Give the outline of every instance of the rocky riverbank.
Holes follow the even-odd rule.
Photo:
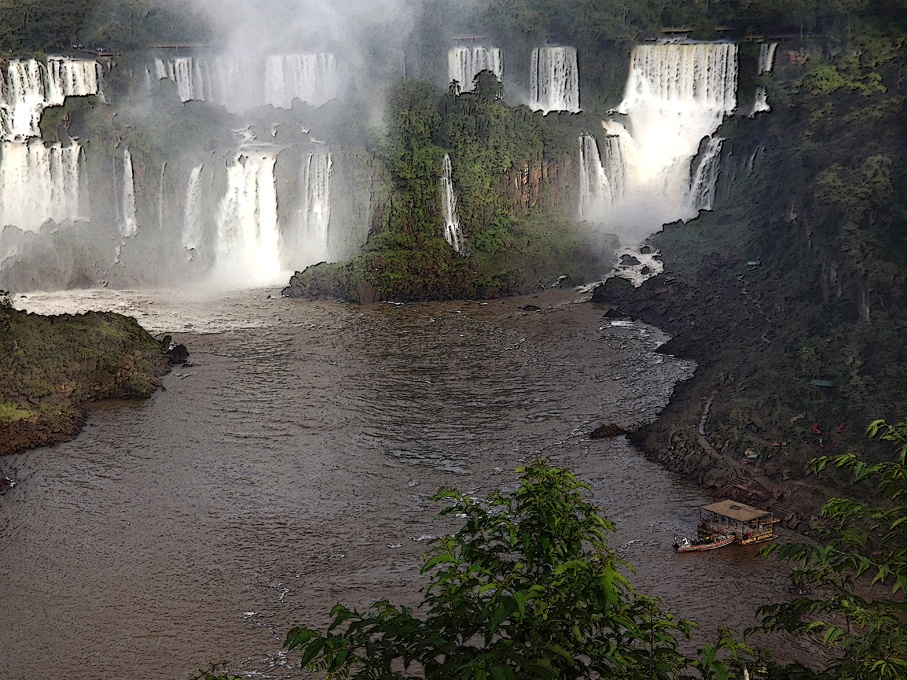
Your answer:
[[[104,399],[139,399],[148,397],[162,385],[158,378],[169,370],[170,362],[165,346],[144,330],[134,319],[114,313],[92,313],[73,315],[40,316],[2,306],[0,310],[0,456],[65,441],[77,435],[85,421],[84,403]]]
[[[804,463],[823,451],[804,433],[778,431],[770,413],[757,405],[752,383],[760,383],[766,391],[772,390],[773,372],[764,372],[760,380],[759,354],[765,328],[753,310],[733,303],[733,312],[719,303],[721,299],[736,300],[742,281],[737,287],[714,279],[724,277],[717,268],[705,273],[701,285],[691,286],[669,275],[651,279],[638,289],[621,279],[612,279],[596,290],[592,301],[611,306],[611,315],[625,314],[658,326],[674,336],[660,351],[697,360],[697,374],[688,382],[679,384],[670,403],[655,422],[630,434],[630,438],[652,459],[714,491],[716,497],[729,498],[773,511],[789,528],[804,532],[826,496],[814,477],[807,477]],[[788,422],[792,429],[801,430],[806,416]],[[703,299],[703,290],[711,293]]]
[[[773,511],[789,528],[807,533],[818,510],[840,482],[832,472],[818,478],[807,472],[807,463],[816,456],[868,450],[864,432],[873,412],[894,419],[904,404],[903,394],[889,393],[889,411],[875,411],[878,402],[853,398],[854,379],[829,362],[823,366],[805,361],[822,313],[808,293],[809,282],[802,274],[805,268],[786,261],[747,263],[739,231],[715,229],[719,216],[707,215],[688,225],[672,225],[652,240],[666,254],[666,271],[636,289],[624,279],[612,278],[593,292],[593,302],[608,306],[610,316],[626,315],[655,325],[673,335],[661,352],[695,360],[699,366],[693,379],[677,386],[674,397],[657,421],[632,433],[630,437],[649,457],[713,490],[716,497],[729,498]],[[878,352],[890,328],[880,324],[875,338],[861,325],[843,323],[820,334],[823,343],[862,358]],[[869,449],[870,455],[885,455]]]

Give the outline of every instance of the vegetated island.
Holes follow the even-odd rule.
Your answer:
[[[169,370],[170,361],[166,352],[169,337],[162,343],[142,328],[135,319],[114,313],[90,312],[85,314],[44,316],[13,309],[6,294],[0,300],[0,447],[0,456],[68,440],[79,434],[86,417],[82,404],[103,399],[147,399],[161,384],[159,378]]]

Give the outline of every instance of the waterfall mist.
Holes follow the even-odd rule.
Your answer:
[[[287,2],[195,0],[196,7],[206,16],[217,41],[185,51],[160,47],[132,57],[128,71],[112,74],[103,60],[50,56],[45,62],[11,58],[0,74],[0,237],[0,288],[21,289],[35,285],[36,276],[21,274],[54,248],[67,260],[60,277],[50,276],[40,287],[107,284],[117,287],[160,285],[189,287],[209,282],[226,287],[276,284],[307,265],[351,257],[365,244],[372,217],[372,178],[362,150],[388,127],[382,116],[384,89],[434,50],[438,67],[430,79],[454,78],[468,91],[477,73],[487,69],[503,80],[509,46],[492,47],[484,36],[453,37],[456,21],[436,28],[447,43],[414,43],[409,35],[424,4],[421,0],[387,0],[375,3]],[[599,127],[579,136],[579,218],[590,224],[597,244],[602,234],[616,234],[624,245],[634,245],[666,223],[712,207],[722,145],[714,130],[736,107],[737,50],[734,44],[639,45],[633,51],[622,102]],[[524,51],[523,63],[508,63],[508,83],[517,81],[516,97],[541,112],[579,112],[581,82],[576,48],[548,44]],[[470,226],[458,223],[449,156],[441,172],[444,218],[437,231],[460,253],[471,236]],[[39,125],[43,112],[77,97],[110,101],[110,107],[87,102],[75,112],[56,112]],[[98,114],[86,136],[68,129],[71,121]],[[770,72],[775,47],[766,44],[760,57],[760,72]],[[476,8],[469,2],[445,9],[447,18]]]
[[[188,53],[160,48],[149,52],[142,67],[133,67],[142,55],[129,55],[128,79],[137,77],[137,84],[115,87],[108,139],[85,142],[69,137],[69,114],[55,114],[53,135],[63,141],[43,141],[39,122],[46,108],[63,105],[69,97],[104,96],[103,82],[109,65],[98,60],[51,56],[46,60],[10,59],[0,72],[0,286],[19,290],[87,285],[139,286],[146,285],[243,287],[284,283],[291,272],[316,262],[350,256],[364,243],[369,225],[368,190],[354,154],[333,153],[347,141],[337,134],[325,145],[325,115],[316,110],[346,98],[349,114],[373,125],[381,118],[381,87],[403,73],[403,49],[422,1],[394,0],[349,3],[227,0],[192,0],[195,7],[206,19],[215,40]],[[182,138],[179,128],[158,140],[144,128],[156,116],[166,126],[175,118],[183,125],[187,114],[196,131]],[[59,251],[58,276],[23,275],[50,250]]]

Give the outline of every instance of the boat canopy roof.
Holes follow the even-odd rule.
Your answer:
[[[700,507],[702,511],[708,511],[721,516],[727,517],[736,521],[747,522],[766,517],[770,517],[771,513],[745,504],[730,500],[725,500]]]

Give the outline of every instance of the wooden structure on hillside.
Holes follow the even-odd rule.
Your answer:
[[[735,543],[745,545],[774,539],[773,526],[780,520],[776,520],[771,512],[763,510],[731,500],[724,500],[700,507],[699,515],[698,534],[704,538],[733,534]]]

